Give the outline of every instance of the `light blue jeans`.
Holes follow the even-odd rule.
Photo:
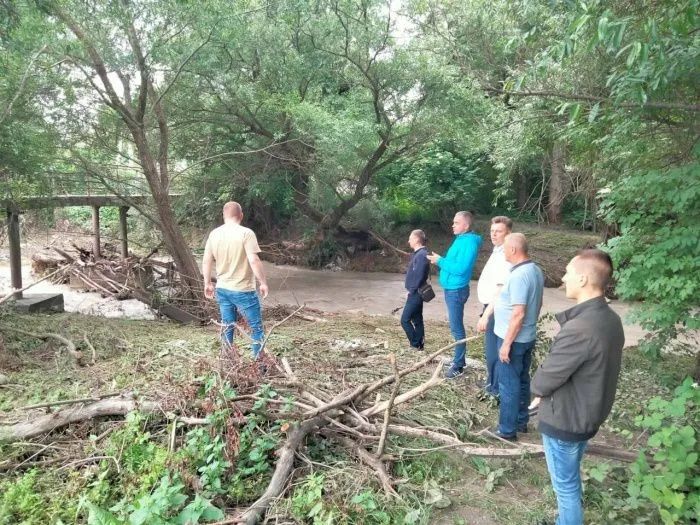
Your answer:
[[[583,525],[582,486],[581,482],[580,469],[581,460],[587,445],[588,441],[571,442],[561,440],[542,433],[546,461],[558,505],[558,517],[555,525]]]
[[[221,288],[216,288],[216,293],[221,315],[222,321],[225,326],[224,333],[225,340],[229,343],[233,343],[234,329],[234,325],[237,321],[237,316],[239,312],[245,318],[251,329],[253,342],[251,349],[253,358],[257,358],[261,348],[261,344],[264,339],[264,335],[260,302],[256,291],[251,291],[242,292],[229,290]]]

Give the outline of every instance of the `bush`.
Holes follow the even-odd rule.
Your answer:
[[[455,210],[471,210],[481,214],[491,211],[496,173],[484,154],[466,156],[458,153],[443,145],[436,144],[429,147],[415,159],[398,161],[378,176],[377,181],[382,207],[386,209],[394,221],[400,223],[451,222]]]

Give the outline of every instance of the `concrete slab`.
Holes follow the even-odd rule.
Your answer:
[[[24,294],[24,298],[14,301],[14,306],[18,311],[28,313],[64,312],[64,298],[62,293],[46,293],[44,294]]]

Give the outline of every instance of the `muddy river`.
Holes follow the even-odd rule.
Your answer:
[[[279,266],[265,263],[271,292],[264,304],[305,304],[311,308],[331,312],[363,313],[373,315],[391,315],[392,310],[402,305],[405,294],[402,275],[391,273],[365,273],[341,271],[321,271],[289,266]],[[63,292],[66,311],[114,318],[155,319],[153,312],[144,304],[136,300],[119,301],[112,298],[102,298],[99,294],[76,291],[67,286],[41,282],[26,293]],[[545,288],[543,313],[561,311],[574,305],[560,289]],[[437,282],[432,282],[438,296],[424,307],[424,318],[431,320],[446,321],[446,312],[442,293]],[[481,307],[476,297],[476,281],[472,281],[470,297],[466,305],[465,324],[473,329],[476,324]],[[639,326],[625,322],[626,345],[634,345],[646,334]],[[10,271],[6,260],[0,263],[0,296],[9,291]],[[630,306],[615,300],[611,305],[625,321]],[[28,262],[23,268],[24,285],[33,282]],[[556,330],[556,323],[551,323],[546,328],[551,334]]]

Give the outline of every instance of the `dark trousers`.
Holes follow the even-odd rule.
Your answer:
[[[403,311],[401,319],[401,324],[412,347],[423,349],[424,343],[423,301],[418,291],[409,292]]]

